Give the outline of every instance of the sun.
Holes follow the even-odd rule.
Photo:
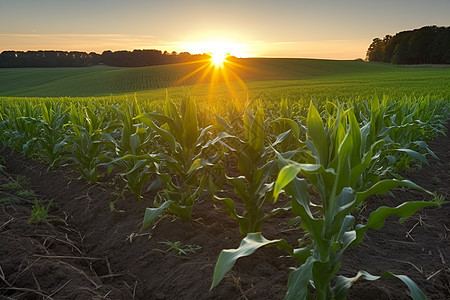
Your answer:
[[[196,54],[207,54],[210,56],[209,61],[210,65],[216,69],[223,69],[225,63],[228,63],[227,59],[229,56],[238,57],[248,57],[246,45],[238,43],[233,42],[228,40],[211,40],[207,41],[194,41],[181,44],[182,48],[186,51]]]
[[[219,68],[223,67],[224,63],[226,62],[226,58],[231,55],[228,55],[230,54],[223,52],[225,51],[217,50],[214,52],[210,53],[211,57],[210,60],[212,64],[213,64],[215,68]]]

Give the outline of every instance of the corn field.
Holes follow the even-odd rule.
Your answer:
[[[381,229],[389,216],[408,217],[424,207],[442,205],[442,198],[434,197],[433,201],[407,201],[396,207],[378,207],[362,224],[351,214],[363,206],[368,197],[386,193],[397,187],[413,188],[429,194],[434,194],[399,175],[418,164],[428,164],[428,157],[436,157],[427,143],[444,132],[449,114],[450,102],[426,97],[406,97],[402,99],[377,98],[336,103],[327,101],[296,102],[284,99],[277,104],[265,105],[260,101],[239,105],[229,103],[213,108],[186,95],[180,102],[168,98],[160,105],[137,100],[123,101],[108,99],[98,101],[13,99],[0,99],[0,143],[15,151],[46,163],[49,169],[69,167],[76,171],[80,180],[94,183],[105,178],[120,178],[123,187],[122,193],[132,193],[139,202],[147,192],[156,191],[153,206],[146,208],[141,231],[157,224],[158,218],[170,214],[184,221],[192,221],[192,214],[200,198],[204,197],[224,208],[226,218],[232,218],[243,239],[238,248],[223,250],[217,259],[210,289],[217,286],[239,258],[250,255],[263,246],[278,246],[301,265],[290,273],[285,299],[345,299],[351,285],[359,279],[376,280],[383,278],[396,278],[405,283],[414,299],[426,299],[425,295],[408,276],[389,272],[373,275],[363,270],[357,271],[354,277],[336,276],[346,250],[361,243],[368,229]],[[299,239],[298,244],[292,245],[283,239],[266,239],[261,233],[264,221],[281,212],[288,212],[295,223]],[[236,197],[224,197],[220,194],[226,184],[233,188]],[[277,206],[279,196],[287,197],[289,201]]]

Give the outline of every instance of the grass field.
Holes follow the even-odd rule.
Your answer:
[[[257,99],[275,101],[285,98],[293,100],[314,98],[323,100],[369,98],[376,94],[399,98],[408,95],[420,96],[429,95],[435,98],[450,99],[450,68],[410,67],[366,63],[359,61],[343,61],[300,59],[275,59],[255,58],[253,59],[236,59],[234,64],[229,66],[228,84],[224,82],[223,76],[220,72],[206,71],[205,63],[198,63],[137,68],[119,68],[104,66],[81,68],[42,68],[0,69],[0,97],[101,97],[113,95],[124,99],[136,96],[138,99],[153,100],[165,99],[166,90],[171,98],[179,99],[186,90],[200,102],[204,100],[223,101],[231,99]]]

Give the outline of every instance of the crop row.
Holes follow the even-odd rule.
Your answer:
[[[140,200],[147,191],[155,190],[154,206],[146,209],[142,229],[150,225],[162,214],[172,213],[182,220],[190,220],[197,201],[201,195],[207,194],[212,200],[222,204],[244,237],[238,249],[223,250],[217,261],[211,288],[215,287],[240,257],[249,255],[262,246],[276,245],[300,262],[300,267],[293,271],[289,278],[286,299],[297,299],[344,299],[350,286],[359,278],[370,280],[389,277],[396,277],[406,283],[414,299],[422,299],[426,296],[408,277],[387,272],[381,276],[374,276],[364,271],[351,278],[340,276],[334,278],[346,249],[362,242],[366,230],[382,228],[385,218],[392,215],[407,217],[423,207],[441,205],[439,201],[406,202],[396,207],[381,207],[371,213],[365,224],[356,224],[352,212],[362,206],[366,198],[375,194],[383,194],[400,185],[429,192],[397,175],[416,162],[427,163],[427,155],[436,156],[427,146],[428,141],[444,130],[448,115],[449,104],[445,101],[409,97],[399,101],[375,97],[369,101],[329,102],[304,105],[283,99],[278,107],[266,111],[260,102],[244,106],[229,104],[213,111],[200,106],[187,95],[179,105],[168,99],[160,110],[151,110],[151,104],[135,101],[119,102],[105,100],[97,102],[12,99],[0,101],[0,142],[15,150],[48,163],[51,169],[65,164],[72,166],[79,174],[81,179],[93,182],[115,170],[126,184],[126,188]],[[290,211],[294,220],[298,220],[299,245],[291,246],[283,239],[267,240],[261,234],[262,225],[267,219],[282,211]],[[280,193],[286,194],[290,201],[269,211],[265,208],[270,202],[275,204]],[[220,192],[225,182],[233,187],[236,197],[222,199]]]

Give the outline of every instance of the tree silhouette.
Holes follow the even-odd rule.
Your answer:
[[[138,67],[189,62],[208,59],[210,57],[206,54],[198,55],[193,55],[187,52],[182,52],[178,54],[174,51],[170,53],[167,51],[163,51],[153,49],[147,50],[139,50],[127,51],[123,50],[113,52],[109,50],[105,51],[100,55],[93,52],[88,53],[84,52],[72,51],[68,52],[62,51],[29,51],[25,52],[21,51],[3,51],[0,55],[0,67],[83,67],[95,65],[102,63],[106,65],[122,67]]]
[[[367,51],[366,60],[373,62],[383,62],[397,64],[450,64],[450,27],[425,26],[419,29],[399,32],[393,36],[387,35],[382,39],[378,38],[374,38]]]

